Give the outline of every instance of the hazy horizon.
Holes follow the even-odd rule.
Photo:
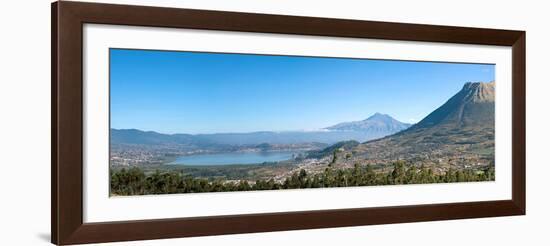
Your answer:
[[[112,127],[109,129],[114,130],[137,130],[147,132],[153,132],[170,135],[177,134],[201,135],[216,134],[247,134],[251,133],[268,132],[274,132],[278,133],[289,132],[322,132],[337,131],[335,130],[321,129],[303,130],[299,129],[293,130],[284,130],[280,131],[268,130],[264,130],[245,132],[208,132],[204,133],[202,132],[198,133],[176,132],[165,132],[153,130],[146,129],[132,128],[114,128]]]
[[[170,134],[176,133],[199,134],[224,133],[243,133],[267,131],[281,132],[290,131],[314,131],[343,122],[364,120],[377,112],[389,115],[399,121],[407,123],[416,123],[440,106],[461,89],[465,82],[476,81],[494,81],[494,65],[453,63],[307,57],[161,51],[110,49],[111,129],[135,129]]]
[[[177,132],[164,132],[155,130],[135,128],[116,128],[112,127],[109,129],[114,130],[137,130],[147,132],[151,131],[154,132],[164,134],[188,134],[192,135],[213,134],[245,134],[249,133],[268,132],[278,132],[276,133],[283,132],[320,132],[339,131],[337,130],[332,130],[323,128],[315,129],[299,129],[277,130],[279,131],[272,130],[266,129],[268,130],[261,130],[245,132],[201,132],[197,133]],[[418,123],[416,122],[412,123],[400,121],[400,122],[407,123],[412,125]],[[365,118],[366,119],[356,120],[357,121],[361,121],[367,119]],[[380,112],[375,112],[375,114],[378,113],[385,114]],[[351,121],[345,121],[348,122],[353,122]],[[344,122],[340,122],[338,123],[342,123]],[[327,126],[325,127],[329,127],[331,126]],[[332,126],[336,124],[331,125]]]

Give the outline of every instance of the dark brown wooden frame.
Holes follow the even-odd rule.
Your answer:
[[[52,110],[51,195],[51,216],[52,244],[69,244],[181,237],[319,228],[440,220],[517,215],[525,214],[525,57],[525,31],[518,31],[380,22],[274,15],[121,5],[60,1],[52,4],[52,53],[51,102]],[[237,215],[97,223],[83,223],[82,144],[83,140],[82,73],[82,29],[84,23],[90,23],[199,29],[344,37],[491,45],[512,46],[513,129],[512,136],[512,200],[507,200],[406,206],[380,207],[242,215]]]

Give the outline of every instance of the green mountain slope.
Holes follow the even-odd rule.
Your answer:
[[[363,143],[355,147],[352,151],[356,159],[363,159],[365,163],[380,164],[386,164],[398,160],[405,160],[413,164],[426,165],[442,169],[455,168],[461,169],[466,168],[486,167],[494,164],[494,114],[495,82],[488,83],[479,82],[475,83],[466,83],[462,89],[445,103],[423,119],[418,123],[405,130],[393,135],[384,138]]]

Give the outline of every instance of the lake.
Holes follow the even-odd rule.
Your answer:
[[[296,152],[280,151],[271,151],[269,152],[232,152],[228,153],[206,154],[201,154],[185,156],[178,157],[172,164],[183,165],[192,165],[196,166],[205,165],[220,165],[243,164],[257,164],[267,162],[275,162],[287,160],[291,159]]]

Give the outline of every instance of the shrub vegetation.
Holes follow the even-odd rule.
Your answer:
[[[406,165],[403,161],[393,162],[393,170],[388,172],[375,172],[371,165],[363,166],[355,164],[354,168],[346,169],[334,169],[331,164],[321,173],[309,174],[303,169],[294,173],[282,182],[277,182],[273,179],[250,182],[245,180],[235,181],[229,181],[222,179],[215,179],[197,178],[179,171],[156,171],[151,174],[145,174],[141,169],[134,167],[127,169],[111,170],[110,190],[112,195],[136,195],[159,194],[217,192],[260,190],[270,190],[316,188],[385,185],[408,184],[443,183],[485,181],[494,181],[494,167],[479,171],[469,170],[455,170],[451,169],[442,174],[436,174],[430,169],[423,166]]]

